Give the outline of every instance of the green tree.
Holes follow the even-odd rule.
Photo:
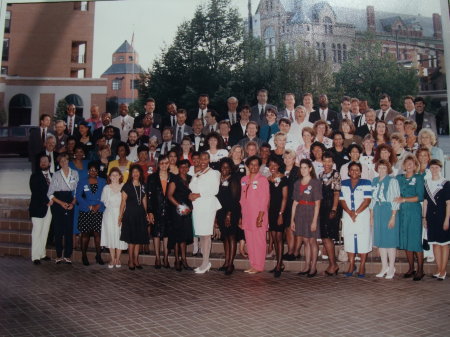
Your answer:
[[[67,116],[67,107],[68,105],[65,99],[60,99],[57,104],[56,111],[54,116],[54,120],[65,120]]]
[[[339,72],[335,74],[336,86],[336,92],[354,97],[367,99],[370,107],[378,107],[380,94],[385,93],[389,94],[392,99],[392,104],[394,109],[402,109],[403,104],[402,99],[405,95],[415,95],[418,91],[419,79],[415,70],[406,68],[396,62],[395,58],[389,54],[382,54],[381,49],[381,42],[375,41],[371,35],[367,35],[354,44],[352,49],[349,53],[349,60],[343,64]]]

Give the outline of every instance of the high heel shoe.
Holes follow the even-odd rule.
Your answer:
[[[419,281],[423,279],[424,275],[423,271],[421,274],[416,273],[413,279],[413,281]]]
[[[274,276],[275,278],[279,278],[280,277],[282,272],[281,268],[279,269],[274,270]]]
[[[181,264],[184,269],[190,271],[194,270],[193,269],[193,268],[188,265],[187,262],[188,261],[182,260],[181,259]]]
[[[304,271],[298,272],[298,275],[305,275],[309,274],[310,270],[309,268],[307,271]]]
[[[316,276],[317,272],[317,270],[315,270],[315,272],[311,274],[312,273],[308,273],[307,276],[308,278],[312,278]]]
[[[165,261],[163,265],[164,268],[169,269],[170,268],[170,264],[168,260],[169,259],[165,260]]]
[[[343,274],[347,277],[351,277],[356,270],[357,269],[355,265],[352,272],[347,272]]]
[[[228,267],[229,266],[223,265],[219,268],[218,267],[218,271],[226,271]]]
[[[444,281],[446,277],[446,271],[443,276],[440,276],[440,273],[439,276],[437,278],[438,281]]]
[[[390,268],[387,268],[383,270],[379,273],[375,275],[377,278],[382,278],[388,273],[389,269]]]
[[[333,272],[331,273],[326,270],[325,269],[325,274],[328,276],[337,276],[338,274],[339,268],[338,268]]]
[[[157,269],[161,269],[161,261],[159,260],[155,260],[155,263],[154,268]]]
[[[235,268],[233,264],[231,264],[231,266],[230,264],[225,272],[225,275],[231,275],[233,272]]]
[[[412,270],[414,271],[410,271],[404,274],[403,277],[404,278],[409,278],[413,277],[416,273],[416,271]]]
[[[182,266],[180,261],[175,261],[174,263],[174,267],[176,271],[181,272],[182,270]]]
[[[89,262],[87,256],[82,256],[82,261],[83,265],[88,266],[89,266]]]
[[[387,273],[385,279],[393,279],[395,275],[395,270],[396,272],[395,267],[392,272],[387,271],[389,272]]]
[[[144,269],[143,268],[142,265],[138,264],[140,265],[135,265],[136,268],[140,270]]]
[[[102,259],[101,255],[96,255],[95,260],[96,258],[96,262],[100,265],[104,265],[104,261]]]
[[[204,269],[199,268],[194,272],[198,274],[203,274],[209,271],[211,267],[211,263],[208,263],[207,267]]]
[[[135,266],[132,266],[134,267],[129,266],[129,270],[135,270]]]

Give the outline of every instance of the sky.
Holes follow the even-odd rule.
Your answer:
[[[118,1],[96,1],[94,39],[94,53],[93,76],[98,77],[111,65],[113,52],[126,40],[131,41],[134,31],[134,46],[139,56],[139,63],[144,69],[148,69],[156,58],[161,54],[161,48],[170,44],[175,36],[178,26],[183,22],[192,18],[195,11],[198,6],[207,2],[207,0],[122,0]],[[434,13],[440,13],[439,0],[328,0],[331,6],[335,6],[364,9],[368,5],[374,5],[376,10],[408,14],[420,14],[424,16],[430,16]],[[247,0],[232,0],[232,5],[237,7],[243,18],[248,15]],[[252,9],[254,13],[260,0],[252,0]]]

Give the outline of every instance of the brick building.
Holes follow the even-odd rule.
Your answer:
[[[117,113],[118,105],[122,103],[132,103],[138,96],[138,92],[136,82],[144,71],[138,62],[139,56],[132,46],[125,40],[116,51],[112,54],[112,65],[100,76],[107,79],[107,110],[112,113]]]
[[[38,124],[39,114],[46,113],[54,114],[58,101],[63,99],[77,106],[77,113],[89,117],[89,107],[93,104],[98,104],[104,111],[106,98],[106,80],[92,78],[93,45],[95,2],[64,2],[59,3],[7,4],[0,83],[0,107],[8,116],[8,124],[11,126],[27,124]]]

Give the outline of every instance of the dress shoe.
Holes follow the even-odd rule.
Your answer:
[[[115,267],[117,268],[121,268],[121,264],[116,264]]]
[[[64,259],[62,258],[56,258],[55,261],[56,264],[62,264],[64,261]]]
[[[395,270],[396,272],[395,267],[392,272],[388,271],[388,273],[387,273],[385,278],[388,279],[393,279],[395,275]]]
[[[211,263],[207,263],[209,264],[205,267],[207,268],[202,269],[200,268],[195,272],[198,274],[203,274],[209,271],[211,267]]]
[[[183,271],[182,270],[182,265],[180,261],[176,262],[174,264],[174,269],[179,272]]]
[[[39,260],[46,261],[51,261],[51,258],[47,256],[44,257]]]
[[[289,261],[294,261],[296,259],[294,254],[284,254],[283,257],[284,260]]]
[[[347,272],[343,274],[347,277],[351,277],[353,275],[354,271],[356,271],[357,268],[356,267],[355,265],[352,272]]]
[[[188,265],[187,262],[188,261],[182,260],[181,261],[181,266],[186,270],[191,271],[194,269]]]
[[[359,274],[358,272],[357,277],[360,278],[365,278],[365,274]]]
[[[129,270],[135,270],[135,269],[134,265],[133,267],[129,266]]]
[[[307,276],[308,278],[312,278],[316,276],[317,272],[317,270],[313,273],[308,273]]]
[[[144,269],[143,268],[143,266],[139,264],[140,265],[135,265],[136,268],[140,270]]]
[[[431,263],[435,261],[435,257],[433,256],[429,256],[426,258],[426,262],[427,262]]]
[[[100,265],[104,265],[104,261],[102,259],[101,255],[96,255],[95,260],[96,258],[96,262]]]
[[[282,271],[281,269],[278,269],[274,270],[274,276],[275,278],[279,278],[281,275]]]
[[[108,264],[108,268],[110,269],[114,268],[114,264]]]
[[[325,274],[328,276],[337,276],[338,274],[339,268],[338,268],[332,273],[331,273],[327,271],[325,271]]]
[[[437,278],[438,281],[444,281],[446,277],[446,273],[443,274],[445,275],[440,276],[440,274]]]
[[[82,261],[83,265],[88,266],[89,266],[89,262],[87,256],[82,256]]]
[[[222,265],[219,269],[218,267],[218,271],[226,271],[228,267],[229,266]]]
[[[231,266],[228,266],[227,270],[225,271],[225,275],[231,275],[233,272],[235,268],[233,264],[229,265]]]
[[[72,262],[70,258],[64,258],[64,263],[67,264],[72,265]]]
[[[416,273],[413,279],[413,281],[419,281],[423,279],[424,275],[423,271],[421,274],[418,274]]]
[[[409,278],[413,277],[416,273],[416,271],[412,271],[405,273],[403,276],[403,278]]]
[[[256,270],[252,270],[247,273],[252,274],[256,274],[262,272],[260,271]]]
[[[382,278],[388,273],[389,269],[390,268],[387,268],[383,270],[379,273],[375,275],[377,278]]]
[[[438,274],[433,274],[432,277],[433,278],[437,279],[440,275],[440,273],[436,273]]]
[[[310,270],[309,269],[306,271],[302,271],[298,272],[298,275],[305,275],[309,274]]]
[[[40,260],[37,259],[33,261],[33,264],[36,265],[40,265],[41,264]]]

